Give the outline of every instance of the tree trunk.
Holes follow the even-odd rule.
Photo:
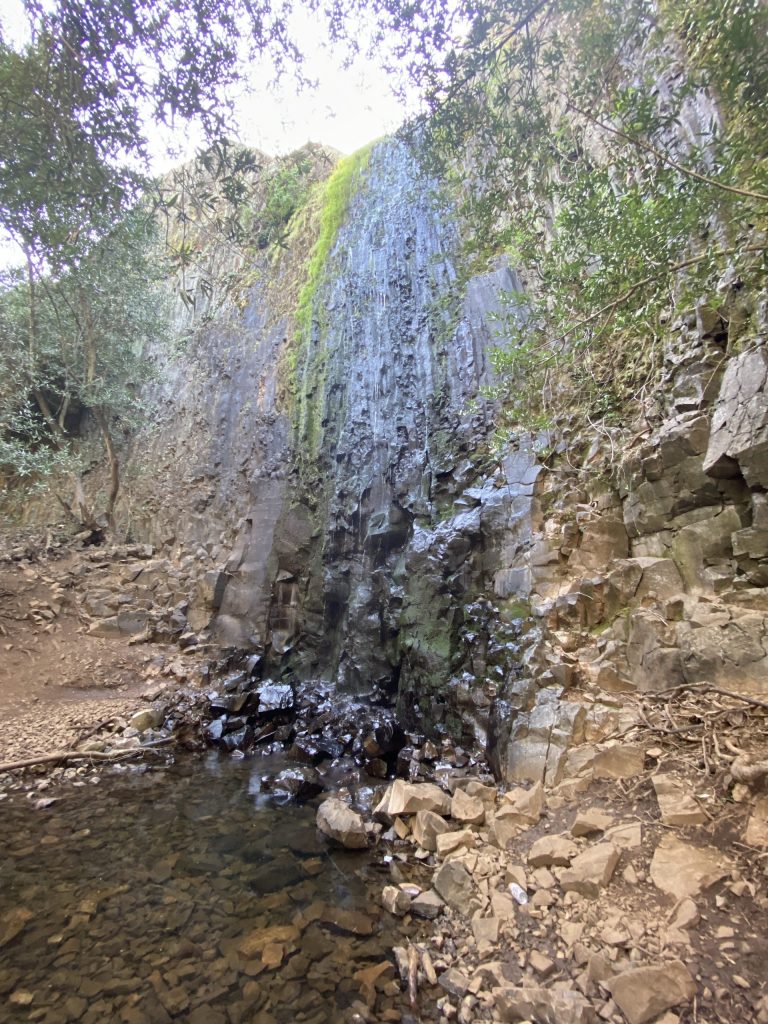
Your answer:
[[[108,419],[102,407],[96,407],[93,411],[97,423],[101,432],[108,458],[110,474],[110,488],[105,511],[108,525],[110,530],[114,531],[114,510],[120,486],[119,471],[119,462],[109,427]]]

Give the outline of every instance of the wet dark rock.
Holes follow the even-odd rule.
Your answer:
[[[275,799],[284,801],[292,799],[300,803],[313,798],[324,790],[324,783],[315,769],[309,766],[303,766],[285,769],[273,777],[262,780],[262,790],[271,793]]]
[[[260,714],[266,714],[290,710],[294,707],[295,699],[293,688],[287,684],[282,684],[266,681],[257,688],[259,700],[258,710]]]

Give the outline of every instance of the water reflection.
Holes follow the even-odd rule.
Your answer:
[[[404,1004],[391,970],[383,971],[374,992],[357,973],[383,961],[397,938],[394,919],[380,915],[376,899],[385,878],[372,857],[340,851],[330,854],[314,827],[314,807],[273,806],[259,788],[265,761],[232,761],[215,756],[162,771],[106,776],[98,786],[62,789],[59,801],[38,811],[20,794],[0,805],[0,994],[8,1021],[156,1024],[178,1019],[196,1024],[232,1024],[300,1021],[312,1024],[352,1020],[360,998],[372,1005],[372,1019],[398,1020]]]

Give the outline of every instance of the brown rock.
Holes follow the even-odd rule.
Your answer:
[[[723,857],[716,849],[709,847],[697,847],[669,835],[663,837],[653,856],[650,867],[650,875],[653,882],[659,889],[679,899],[688,896],[694,896],[708,888],[725,875],[728,870],[723,864]]]
[[[374,928],[374,922],[372,918],[359,911],[349,910],[339,907],[334,907],[326,905],[320,915],[320,921],[333,927],[339,931],[363,936],[372,935]]]
[[[540,818],[543,810],[545,801],[543,784],[539,781],[529,789],[519,787],[511,790],[504,795],[501,806],[497,813],[508,820],[514,821],[521,830],[536,824]]]
[[[452,909],[462,912],[467,912],[469,901],[474,894],[474,888],[471,877],[463,865],[455,861],[446,861],[436,872],[433,879],[434,889]]]
[[[749,819],[745,833],[744,840],[747,845],[753,846],[768,847],[768,797],[762,797],[756,801],[753,812]]]
[[[261,954],[267,946],[275,944],[292,944],[298,941],[301,933],[298,928],[292,925],[275,925],[265,928],[257,929],[241,940],[238,950],[245,959],[252,959],[257,953]]]
[[[659,774],[652,779],[663,822],[668,825],[679,826],[702,824],[706,823],[707,817],[691,795],[685,792],[680,784],[669,775]]]
[[[455,789],[451,803],[451,817],[458,821],[469,824],[482,824],[485,820],[486,810],[484,804],[480,799],[471,796],[461,789]]]
[[[499,1020],[506,1022],[533,1021],[537,1024],[594,1024],[596,1017],[589,1002],[575,989],[549,989],[534,987],[521,988],[508,986],[493,989],[494,1007],[499,1014]]]
[[[579,848],[570,838],[563,834],[561,835],[546,835],[537,840],[530,849],[528,856],[528,863],[533,867],[541,867],[555,865],[563,866],[569,864],[573,858],[577,856]]]
[[[336,843],[348,849],[363,849],[368,847],[368,837],[364,821],[361,816],[341,800],[334,798],[329,798],[322,803],[318,809],[316,821],[318,829]]]
[[[472,929],[476,942],[486,941],[494,944],[498,941],[500,922],[499,918],[493,917],[475,917],[472,921]]]
[[[437,849],[437,838],[444,833],[452,832],[452,825],[439,815],[432,811],[425,810],[417,812],[412,822],[412,830],[413,836],[417,843],[425,849],[434,853]]]
[[[416,916],[431,920],[436,918],[445,908],[445,902],[433,889],[420,894],[414,898],[411,904],[411,912]]]
[[[548,977],[555,969],[555,963],[548,957],[535,950],[530,953],[528,961],[529,966],[542,980]]]
[[[611,827],[614,823],[614,818],[609,814],[596,807],[592,807],[578,813],[576,818],[571,828],[571,834],[575,837],[582,837],[605,831]]]
[[[437,852],[439,856],[443,857],[463,847],[469,849],[473,848],[476,843],[477,837],[474,832],[465,829],[460,831],[448,832],[438,835],[436,839]]]
[[[560,880],[563,890],[577,892],[588,898],[594,899],[598,897],[600,888],[608,884],[620,859],[620,851],[610,843],[604,842],[588,849],[573,859],[571,866],[562,873]]]
[[[24,907],[16,907],[6,912],[0,919],[0,948],[6,946],[18,936],[26,925],[34,916],[30,910]]]
[[[411,898],[407,893],[398,887],[389,885],[384,887],[382,894],[382,906],[390,913],[396,916],[403,916],[409,911],[411,904]]]
[[[643,772],[645,756],[643,748],[637,745],[627,744],[616,744],[616,745],[599,749],[592,764],[593,778],[606,778],[619,779],[635,777]]]
[[[456,780],[454,792],[460,789],[464,791],[468,796],[479,799],[485,807],[487,812],[491,813],[495,806],[498,794],[496,787],[484,785],[477,780],[470,778]]]
[[[630,1024],[646,1024],[656,1018],[667,1009],[692,1000],[696,992],[694,980],[684,964],[678,960],[664,964],[627,970],[605,982],[605,986]]]
[[[374,814],[390,818],[404,814],[414,814],[425,809],[446,816],[450,813],[451,797],[437,786],[430,783],[414,784],[398,779],[391,786],[375,810]]]
[[[372,1007],[375,1002],[377,989],[382,989],[387,981],[391,979],[394,974],[394,967],[388,960],[359,970],[353,974],[353,978],[360,987],[361,993],[368,1007]]]

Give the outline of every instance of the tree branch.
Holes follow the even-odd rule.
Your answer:
[[[582,109],[566,97],[568,108],[601,129],[626,141],[638,148],[654,156],[672,168],[687,176],[706,184],[724,191],[744,197],[756,199],[762,202],[768,202],[768,195],[758,192],[729,185],[711,178],[677,162],[661,150],[650,144],[611,125],[607,124],[588,112]]]

